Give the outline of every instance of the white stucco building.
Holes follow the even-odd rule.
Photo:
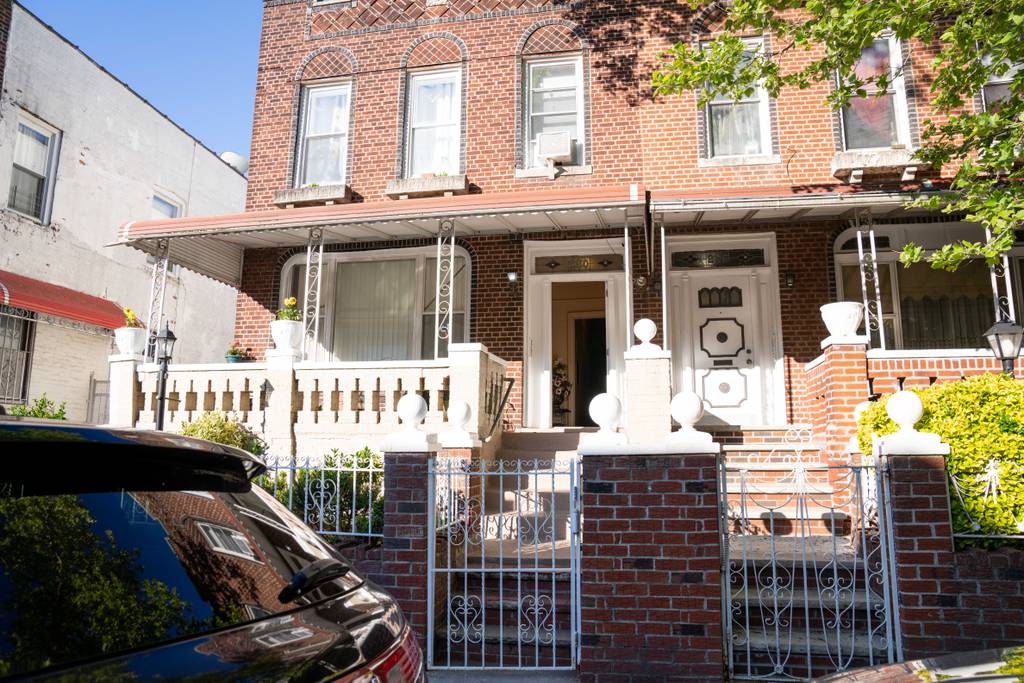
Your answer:
[[[67,401],[68,419],[104,421],[106,409],[102,395],[113,341],[110,327],[119,325],[119,307],[129,306],[143,315],[147,312],[152,268],[145,254],[124,246],[108,247],[115,227],[131,220],[240,212],[244,207],[246,178],[29,11],[13,3],[6,47],[0,98],[0,189],[0,259],[0,405],[21,403],[45,394],[56,402]],[[231,344],[235,313],[233,288],[182,268],[169,272],[164,309],[165,320],[179,337],[174,360],[186,363],[208,358]]]

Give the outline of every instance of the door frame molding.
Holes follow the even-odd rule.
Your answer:
[[[523,330],[524,368],[523,412],[525,427],[548,430],[552,425],[551,392],[551,347],[552,283],[557,282],[605,282],[605,307],[609,392],[621,397],[624,363],[626,322],[625,299],[625,272],[533,273],[533,265],[537,257],[552,256],[592,255],[609,253],[624,254],[623,238],[618,236],[606,238],[573,240],[523,240],[524,320]]]
[[[694,311],[692,305],[687,305],[686,291],[692,273],[725,275],[729,274],[759,276],[760,287],[757,293],[758,307],[753,313],[761,322],[760,341],[764,346],[769,361],[762,369],[762,403],[765,424],[786,424],[786,413],[783,345],[776,236],[774,232],[708,233],[666,236],[669,270],[669,306],[674,314],[671,318],[671,346],[673,357],[673,378],[677,385],[677,390],[694,390],[695,378],[690,355],[693,351],[692,342],[686,332],[692,328]],[[681,250],[740,248],[764,248],[767,265],[726,268],[671,270],[671,252]],[[679,302],[679,308],[672,308],[673,302]]]

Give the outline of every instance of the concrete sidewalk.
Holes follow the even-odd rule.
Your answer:
[[[579,680],[576,671],[525,671],[432,671],[427,674],[428,683],[473,683],[478,681],[485,683],[516,683],[529,680],[533,683],[575,683]]]

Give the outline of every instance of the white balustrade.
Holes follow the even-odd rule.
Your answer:
[[[169,367],[166,390],[167,406],[165,417],[165,430],[179,431],[183,423],[190,422],[205,412],[214,411],[225,413],[257,432],[261,429],[262,411],[266,400],[262,388],[266,375],[266,365],[259,363],[239,363],[208,365],[173,365]],[[140,409],[136,427],[153,429],[155,425],[159,371],[158,366],[150,364],[139,367],[138,374],[141,392]]]

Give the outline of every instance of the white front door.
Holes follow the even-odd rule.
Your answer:
[[[770,331],[774,326],[767,299],[770,270],[766,268],[730,268],[688,272],[680,278],[673,292],[682,327],[679,332],[682,349],[681,385],[695,392],[704,400],[705,414],[702,424],[766,424],[774,414],[770,404],[772,378],[776,360]]]

